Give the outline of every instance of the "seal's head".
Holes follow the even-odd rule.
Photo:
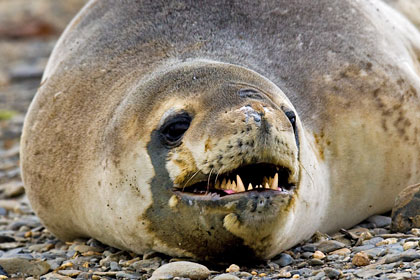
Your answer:
[[[103,147],[98,150],[98,157],[85,164],[89,169],[79,184],[86,185],[80,193],[81,207],[74,210],[74,217],[84,217],[76,223],[85,236],[92,236],[105,243],[142,253],[148,250],[155,250],[172,255],[189,256],[200,259],[247,259],[271,257],[311,233],[318,224],[314,223],[303,230],[298,227],[314,217],[308,215],[313,209],[307,206],[304,213],[299,210],[305,197],[314,196],[314,191],[305,191],[302,186],[302,170],[310,171],[310,164],[305,168],[301,162],[306,158],[304,132],[299,117],[291,103],[281,90],[266,78],[249,69],[231,64],[200,60],[172,64],[164,69],[156,69],[128,89],[123,99],[110,114],[103,136],[96,142]],[[72,238],[71,229],[65,231],[53,231],[64,239]]]
[[[293,107],[280,89],[260,75],[246,68],[227,64],[204,61],[195,61],[178,65],[155,74],[133,91],[128,98],[131,104],[138,104],[137,97],[142,96],[141,104],[149,104],[154,116],[159,115],[155,122],[151,117],[143,128],[143,135],[150,135],[146,146],[147,156],[151,160],[152,175],[147,186],[139,184],[139,188],[150,188],[152,203],[141,219],[147,222],[149,232],[166,247],[181,249],[195,257],[202,258],[239,255],[262,257],[272,250],[274,237],[278,228],[285,224],[291,211],[299,185],[299,151],[300,145],[299,120]],[[146,172],[144,168],[137,172]],[[123,104],[125,113],[127,105]],[[127,133],[128,128],[121,133]]]

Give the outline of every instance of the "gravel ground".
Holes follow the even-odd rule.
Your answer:
[[[420,229],[413,229],[408,233],[391,233],[389,229],[391,220],[389,215],[371,217],[361,224],[349,230],[343,230],[331,236],[319,233],[315,234],[312,239],[281,254],[269,261],[251,266],[242,266],[235,264],[201,265],[192,261],[176,259],[155,253],[150,253],[142,256],[109,247],[93,239],[70,242],[63,242],[57,239],[46,229],[42,226],[32,210],[25,195],[19,169],[19,140],[25,112],[37,88],[49,54],[57,38],[54,33],[46,37],[27,35],[10,38],[10,34],[3,38],[0,29],[0,279],[12,278],[71,279],[160,279],[330,279],[353,279],[357,278],[378,279],[420,279]]]

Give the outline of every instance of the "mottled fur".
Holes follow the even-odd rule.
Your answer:
[[[34,209],[49,229],[60,238],[69,239],[81,236],[92,236],[103,242],[140,253],[155,250],[174,255],[202,258],[232,258],[239,256],[269,258],[309,236],[316,230],[331,231],[350,226],[373,214],[389,210],[398,191],[420,180],[419,32],[400,14],[379,0],[356,1],[352,0],[208,1],[170,1],[96,0],[89,3],[70,24],[54,50],[39,90],[28,112],[22,139],[22,169],[26,189]],[[295,195],[263,203],[271,203],[260,216],[249,211],[261,197],[220,202],[189,202],[187,198],[169,206],[172,193],[168,190],[177,179],[182,182],[199,168],[207,174],[213,169],[231,168],[239,162],[225,160],[216,168],[218,155],[239,156],[235,128],[246,128],[238,109],[253,102],[256,107],[264,105],[273,112],[268,122],[278,128],[266,147],[281,151],[273,160],[286,163],[296,169],[299,183]],[[166,117],[178,109],[194,112],[194,119],[181,147],[171,151],[160,148],[156,132]],[[282,105],[296,111],[300,146],[298,151],[290,125],[281,110]],[[250,86],[263,94],[262,100],[248,101],[238,97],[238,89]],[[271,153],[260,149],[259,157],[267,159]],[[235,152],[229,155],[229,139]],[[289,146],[275,144],[276,138]],[[258,137],[251,133],[240,137]]]

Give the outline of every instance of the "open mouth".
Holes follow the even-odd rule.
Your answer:
[[[291,181],[291,172],[287,167],[279,166],[267,163],[261,163],[257,164],[247,165],[223,174],[216,174],[208,175],[200,181],[192,180],[189,186],[188,182],[183,186],[176,187],[175,190],[184,193],[199,195],[210,195],[226,196],[234,194],[243,193],[254,191],[260,192],[269,190],[281,192],[290,191],[295,187],[295,183]]]

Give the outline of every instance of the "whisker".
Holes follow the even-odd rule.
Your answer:
[[[209,185],[211,176],[213,169],[214,168],[212,168],[209,173],[207,183],[206,195],[209,191]]]
[[[197,170],[186,182],[183,186],[182,191],[184,191],[186,185],[201,171],[199,170]]]

